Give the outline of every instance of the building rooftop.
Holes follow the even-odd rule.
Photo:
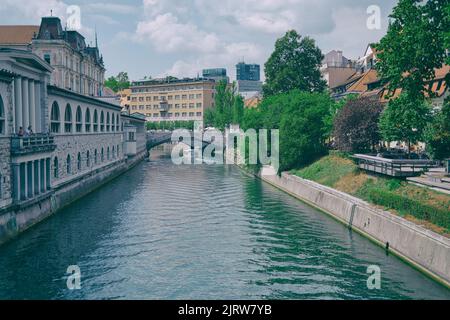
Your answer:
[[[2,25],[0,28],[0,44],[7,45],[23,45],[30,44],[33,38],[39,31],[39,26],[33,25]]]
[[[153,79],[145,80],[133,81],[131,84],[132,87],[141,86],[157,85],[176,84],[188,83],[205,82],[209,82],[213,83],[216,81],[206,78],[186,78],[180,79],[172,77],[167,77],[169,78],[165,78]]]

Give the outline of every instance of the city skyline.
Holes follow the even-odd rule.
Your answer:
[[[289,29],[296,29],[300,34],[314,38],[324,54],[333,49],[341,49],[348,58],[355,59],[362,55],[367,44],[378,40],[384,35],[387,25],[387,16],[397,1],[393,0],[373,1],[362,1],[348,0],[339,2],[323,0],[308,5],[304,0],[262,1],[247,0],[238,2],[233,0],[227,1],[219,6],[204,0],[188,1],[163,1],[153,0],[113,1],[107,4],[82,0],[70,1],[48,0],[37,2],[24,0],[12,1],[7,0],[0,3],[0,17],[4,24],[22,25],[27,24],[38,25],[42,16],[59,16],[65,25],[67,14],[67,8],[72,5],[79,6],[81,13],[81,28],[79,32],[85,36],[88,44],[94,45],[97,31],[100,50],[104,57],[107,77],[114,75],[121,71],[127,71],[132,80],[138,80],[146,76],[161,77],[170,75],[180,77],[195,77],[205,68],[225,67],[231,79],[236,79],[235,64],[243,60],[248,63],[256,63],[261,65],[261,76],[264,81],[264,64],[273,49],[275,41]],[[366,10],[373,4],[381,8],[381,28],[377,30],[369,30],[366,25],[369,15]]]

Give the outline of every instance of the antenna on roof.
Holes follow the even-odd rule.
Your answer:
[[[98,46],[97,33],[96,26],[95,27],[95,47],[98,48]]]
[[[53,10],[51,9],[50,11],[52,17],[53,15]]]

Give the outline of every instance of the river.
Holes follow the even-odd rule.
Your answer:
[[[0,248],[0,299],[450,299],[450,291],[425,276],[400,260],[326,215],[265,183],[244,174],[236,167],[214,165],[174,166],[169,159],[156,154],[150,162],[143,163],[34,227]],[[81,273],[81,290],[67,289],[67,268],[71,265],[79,266]],[[372,265],[380,266],[381,274],[381,289],[369,290],[367,286],[367,268]]]

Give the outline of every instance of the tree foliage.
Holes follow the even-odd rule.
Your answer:
[[[225,81],[221,81],[216,85],[215,102],[214,107],[206,110],[204,116],[204,122],[206,126],[213,126],[218,129],[223,130],[231,124],[237,124],[241,123],[244,113],[244,100],[238,93],[234,83],[230,85]]]
[[[448,18],[447,7],[450,0],[430,0],[426,1],[416,0],[400,0],[390,16],[391,20],[387,33],[375,47],[378,51],[378,60],[376,68],[383,81],[388,83],[390,90],[401,88],[408,93],[411,100],[421,100],[426,90],[425,83],[434,78],[434,69],[441,67],[445,60],[445,52],[446,46],[444,40],[445,34],[450,28],[450,22]]]
[[[427,147],[427,151],[431,154],[433,158],[441,160],[445,159],[450,158],[450,104],[448,101],[438,113],[434,117],[433,122],[426,128],[424,136]]]
[[[276,41],[275,49],[265,65],[265,69],[266,83],[263,88],[264,96],[274,95],[288,92],[295,89],[308,92],[320,92],[324,91],[326,87],[326,82],[321,78],[320,68],[323,58],[322,52],[316,45],[314,40],[308,37],[301,37],[294,29],[287,32],[284,36]]]
[[[108,78],[105,82],[105,86],[111,88],[114,92],[118,92],[124,89],[126,89],[130,87],[130,83],[129,79],[128,74],[127,72],[118,72],[120,73],[116,76],[112,76]]]
[[[378,123],[383,106],[377,99],[371,98],[360,98],[350,100],[340,109],[335,118],[334,123],[333,135],[338,149],[345,152],[369,152],[379,142],[381,137],[379,131]]]
[[[386,141],[405,141],[409,144],[418,142],[423,138],[423,134],[426,127],[431,118],[429,105],[424,102],[420,103],[416,100],[411,98],[407,93],[402,93],[398,98],[391,100],[381,116],[379,125],[382,136]]]

